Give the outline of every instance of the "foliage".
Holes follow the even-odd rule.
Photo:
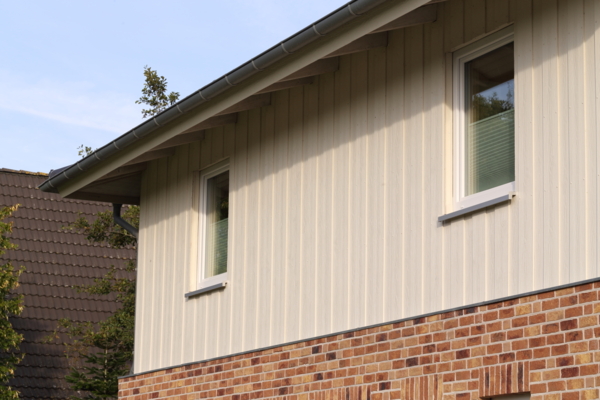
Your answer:
[[[93,222],[89,222],[86,218],[80,215],[78,219],[72,224],[67,227],[67,229],[84,235],[90,243],[105,243],[114,248],[122,248],[136,245],[136,238],[130,234],[125,230],[114,222],[112,211],[109,211],[96,213],[96,218]],[[122,217],[135,227],[139,227],[139,206],[128,206],[123,210]]]
[[[77,147],[78,151],[78,155],[83,158],[92,154],[93,153],[93,149],[91,147],[85,146],[82,143],[81,145]]]
[[[8,381],[14,376],[15,367],[22,359],[24,355],[20,354],[16,351],[23,339],[23,336],[17,333],[13,328],[8,317],[18,315],[23,311],[23,300],[22,295],[15,295],[11,292],[19,286],[18,279],[24,269],[22,267],[16,271],[10,262],[0,265],[0,349],[2,353],[0,356],[0,399],[19,399],[19,392],[7,385]],[[8,217],[17,210],[18,205],[11,207],[6,207],[0,208],[0,255],[3,255],[8,250],[16,248],[16,245],[12,244],[8,237],[12,231],[12,223],[3,222],[4,219]]]
[[[514,109],[513,97],[512,90],[509,90],[506,96],[506,99],[503,99],[498,96],[497,92],[493,92],[491,96],[486,96],[479,94],[473,95],[472,105],[473,109],[476,113],[476,120],[479,121],[506,111]]]
[[[145,104],[151,107],[148,109],[142,109],[142,114],[144,118],[155,115],[159,113],[175,103],[179,98],[180,94],[177,92],[172,92],[167,95],[167,79],[163,76],[159,76],[156,71],[145,65],[144,70],[145,82],[141,97],[134,103],[139,104]]]
[[[128,274],[122,275],[115,267],[103,277],[95,280],[93,285],[77,287],[78,291],[94,295],[113,296],[120,306],[116,312],[104,321],[95,324],[90,322],[77,322],[67,319],[60,320],[58,329],[51,339],[58,340],[62,332],[71,339],[63,343],[67,349],[67,355],[72,361],[70,373],[66,377],[73,390],[87,392],[85,397],[73,397],[73,399],[90,399],[94,400],[116,398],[118,393],[118,377],[128,373],[133,357],[135,306],[135,280],[130,277],[135,270],[135,262],[129,262],[126,267]],[[96,219],[91,222],[81,215],[77,220],[65,229],[84,234],[91,243],[105,243],[114,248],[135,247],[136,239],[122,228],[114,223],[111,211],[96,213]],[[139,224],[139,206],[130,206],[123,212],[123,218],[129,221],[136,228]]]

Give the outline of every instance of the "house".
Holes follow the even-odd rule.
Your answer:
[[[40,188],[69,197],[141,204],[135,361],[133,374],[120,380],[120,397],[127,400],[216,398],[230,400],[262,398],[319,399],[476,399],[514,395],[535,399],[594,399],[599,397],[599,214],[598,101],[600,74],[599,0],[452,0],[430,3],[424,0],[356,0],[345,5],[73,165],[54,172]]]
[[[24,266],[25,270],[20,278],[20,286],[16,291],[24,296],[24,309],[21,315],[11,318],[14,329],[25,337],[19,348],[25,357],[15,370],[15,376],[8,384],[20,392],[20,398],[31,400],[68,399],[78,394],[71,390],[65,378],[74,362],[66,357],[66,348],[62,345],[64,338],[57,342],[48,342],[47,338],[58,328],[58,320],[65,318],[80,322],[85,321],[99,322],[105,319],[115,311],[119,304],[103,296],[91,295],[78,292],[75,287],[94,283],[94,279],[103,277],[113,267],[122,269],[127,261],[135,259],[135,251],[131,249],[113,249],[103,245],[89,243],[84,235],[62,229],[82,215],[91,220],[96,213],[107,210],[106,204],[81,200],[61,198],[58,194],[45,193],[35,188],[47,178],[46,174],[0,169],[0,207],[21,204],[11,218],[14,226],[10,241],[20,246],[0,256],[0,264],[9,261],[15,266]]]

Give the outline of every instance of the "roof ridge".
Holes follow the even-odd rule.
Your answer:
[[[47,177],[48,173],[39,172],[35,172],[23,170],[16,170],[5,168],[0,168],[0,172],[17,174],[33,176],[38,176]]]

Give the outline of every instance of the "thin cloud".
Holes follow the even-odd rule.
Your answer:
[[[0,108],[60,122],[66,124],[116,133],[123,133],[140,122],[140,112],[134,103],[134,99],[121,93],[103,91],[91,84],[83,82],[54,82],[47,80],[34,81],[10,72],[0,70]]]

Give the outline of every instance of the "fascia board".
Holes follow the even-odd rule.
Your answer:
[[[329,34],[303,48],[271,66],[266,70],[251,77],[204,104],[200,105],[196,111],[192,111],[177,118],[166,125],[157,129],[147,137],[142,139],[95,166],[61,185],[58,190],[61,196],[66,197],[79,190],[117,168],[170,139],[180,133],[200,123],[250,96],[290,75],[300,69],[326,56],[336,50],[427,3],[430,0],[405,0],[403,1],[391,1],[384,3],[375,9],[340,28],[334,33]]]

